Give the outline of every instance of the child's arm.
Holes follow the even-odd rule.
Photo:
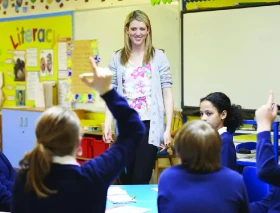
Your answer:
[[[259,213],[268,212],[268,207],[271,200],[272,194],[273,194],[273,190],[276,188],[272,187],[271,188],[270,193],[263,199],[262,200],[250,203],[250,212],[255,213]]]
[[[12,181],[8,180],[7,179],[1,172],[0,174],[0,183],[6,187],[8,191],[12,191],[13,183]]]
[[[82,170],[94,179],[97,178],[109,185],[113,180],[117,178],[119,174],[124,168],[133,158],[135,151],[142,140],[145,130],[144,124],[140,121],[138,113],[134,109],[130,108],[126,100],[122,97],[113,89],[101,96],[105,101],[108,107],[117,121],[118,125],[119,135],[115,143],[105,152],[101,155],[94,159],[86,163],[82,166]]]
[[[273,150],[273,146],[270,139],[270,131],[263,131],[258,134],[257,151],[256,155],[257,161],[257,169],[258,177],[263,181],[270,184],[280,187],[280,167],[274,158],[275,154]]]
[[[12,195],[11,191],[8,190],[7,187],[0,182],[0,202],[1,210],[4,211],[10,211],[10,207],[11,203]]]

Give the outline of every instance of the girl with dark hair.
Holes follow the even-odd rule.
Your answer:
[[[200,112],[201,120],[204,120],[217,130],[221,136],[222,140],[222,144],[221,157],[222,165],[235,170],[236,168],[236,152],[235,147],[233,141],[233,134],[237,128],[241,126],[243,121],[242,114],[242,109],[240,105],[236,105],[232,104],[228,96],[223,93],[219,92],[215,92],[208,95],[200,100]]]

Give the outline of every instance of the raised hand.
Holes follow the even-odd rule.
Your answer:
[[[80,75],[81,80],[88,86],[94,89],[99,92],[100,95],[102,95],[111,90],[112,88],[111,82],[112,76],[112,74],[109,68],[105,68],[97,67],[97,66],[93,57],[90,57],[90,62],[92,65],[92,67],[93,79],[89,79],[83,75]]]
[[[274,104],[274,96],[273,91],[270,91],[270,92],[267,103],[266,104],[261,106],[255,113],[256,118],[258,127],[258,132],[263,131],[270,131],[272,122],[275,120],[277,114],[278,108],[276,104]]]

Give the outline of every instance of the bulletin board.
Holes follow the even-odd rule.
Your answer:
[[[0,35],[1,46],[0,47],[0,72],[3,72],[3,84],[2,89],[5,100],[2,106],[34,106],[35,86],[35,81],[58,81],[58,42],[60,38],[72,38],[73,32],[72,33],[73,16],[73,12],[65,12],[61,13],[57,13],[31,16],[19,18],[14,18],[0,19],[0,29],[2,29]]]
[[[90,88],[81,81],[79,75],[85,73],[92,73],[92,67],[89,60],[89,56],[93,56],[97,64],[100,60],[98,50],[98,40],[74,40],[68,42],[67,48],[67,52],[68,60],[67,58],[68,76],[68,85],[69,83],[68,91],[66,97],[66,101],[74,103],[74,102],[83,103],[93,103],[96,99],[96,91]]]

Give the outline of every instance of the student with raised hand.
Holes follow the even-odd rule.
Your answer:
[[[221,136],[222,140],[221,161],[222,165],[234,170],[236,170],[236,153],[235,146],[233,140],[233,134],[236,130],[236,129],[242,125],[243,121],[241,107],[240,105],[231,104],[231,99],[223,93],[219,92],[215,92],[208,95],[200,100],[200,112],[201,120],[205,121],[218,131]]]
[[[12,166],[10,162],[5,155],[1,152],[0,153],[0,211],[10,211],[12,196],[12,190],[16,175],[16,172]]]
[[[143,138],[143,142],[139,148],[132,163],[127,166],[124,173],[120,177],[121,184],[149,184],[153,171],[157,154],[159,147],[163,150],[169,147],[171,140],[171,128],[173,112],[173,98],[171,89],[172,85],[172,78],[169,61],[166,55],[162,50],[154,48],[152,41],[152,28],[151,23],[147,14],[139,10],[135,10],[127,15],[123,29],[124,33],[124,47],[113,55],[109,65],[110,70],[113,72],[112,85],[128,102],[130,106],[137,111],[146,128],[146,132]],[[112,132],[111,128],[113,119],[108,109],[106,112],[104,128],[104,141],[108,142],[112,142]],[[164,112],[166,115],[166,125],[164,126],[165,121],[164,116]],[[115,134],[118,134],[117,128],[115,128]]]
[[[82,77],[82,81],[92,88],[97,90],[106,103],[108,108],[117,121],[119,131],[119,135],[115,143],[107,150],[104,153],[80,166],[75,159],[76,154],[80,151],[80,142],[82,134],[79,120],[76,114],[72,111],[57,106],[47,109],[40,117],[36,126],[36,135],[37,145],[31,152],[26,154],[20,163],[22,169],[16,179],[13,192],[12,207],[12,212],[31,213],[62,213],[60,212],[75,213],[79,212],[86,213],[105,213],[107,190],[110,185],[123,169],[125,165],[133,159],[135,151],[141,142],[146,128],[140,120],[137,112],[129,107],[126,100],[117,93],[111,86],[111,79],[112,75],[109,69],[100,70],[96,65],[93,58],[90,58],[93,68],[94,80],[89,80]]]
[[[175,148],[181,164],[169,168],[163,171],[159,179],[157,204],[159,213],[183,213],[187,212],[196,213],[248,213],[249,209],[246,189],[241,175],[235,171],[221,165],[220,154],[222,143],[219,133],[209,123],[197,120],[186,123],[179,131],[175,138]]]
[[[278,108],[273,102],[273,92],[271,91],[269,95],[267,103],[258,109],[255,114],[257,122],[257,133],[258,131],[257,140],[257,148],[256,152],[257,168],[257,174],[260,179],[265,182],[271,185],[271,190],[267,197],[260,201],[252,203],[250,207],[252,213],[273,213],[280,212],[280,167],[276,161],[274,157],[276,153],[274,153],[273,146],[271,142],[271,137],[270,133],[272,124],[276,117]]]

